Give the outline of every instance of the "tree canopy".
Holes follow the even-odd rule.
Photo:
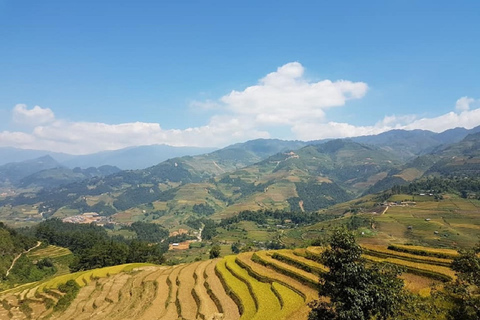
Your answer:
[[[315,301],[311,304],[312,310],[309,316],[310,320],[318,319],[349,320],[386,319],[393,318],[398,313],[406,296],[404,289],[403,281],[397,277],[399,270],[387,265],[379,265],[367,266],[365,261],[361,258],[362,248],[357,244],[353,234],[343,229],[337,229],[330,238],[330,245],[321,256],[320,261],[330,270],[320,278],[319,292],[320,300]]]

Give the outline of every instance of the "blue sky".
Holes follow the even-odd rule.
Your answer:
[[[395,128],[441,131],[457,126],[472,127],[480,124],[480,1],[224,1],[128,1],[0,0],[0,146],[42,149],[81,154],[136,145],[162,143],[174,145],[219,146],[260,137],[304,140],[372,134]]]

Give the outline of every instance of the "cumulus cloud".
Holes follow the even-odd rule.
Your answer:
[[[459,99],[458,99],[455,106],[456,110],[461,112],[466,111],[468,111],[470,108],[470,104],[474,102],[475,100],[475,99],[467,97],[463,97]]]
[[[234,142],[238,142],[256,138],[270,138],[269,132],[261,131],[251,126],[245,126],[241,119],[228,117],[214,116],[207,125],[193,128],[164,130],[158,123],[148,123],[138,122],[118,124],[110,124],[90,122],[73,122],[57,120],[47,125],[35,127],[31,133],[0,131],[0,146],[11,146],[29,149],[37,149],[74,154],[87,154],[107,150],[114,150],[133,146],[157,144],[166,144],[174,146],[222,146]]]
[[[55,116],[52,110],[48,108],[42,108],[39,106],[35,106],[29,110],[26,105],[22,104],[17,104],[13,109],[13,119],[16,123],[34,126],[49,123],[55,121]]]
[[[29,127],[29,132],[11,131],[0,132],[0,146],[11,146],[23,148],[39,149],[76,154],[85,154],[140,145],[165,144],[176,146],[199,146],[220,147],[233,143],[258,138],[271,138],[271,132],[289,131],[292,139],[310,140],[330,138],[340,138],[376,134],[393,129],[422,129],[440,132],[455,127],[471,128],[480,124],[480,108],[474,108],[480,101],[465,96],[457,100],[455,110],[446,114],[431,118],[419,118],[415,115],[389,115],[371,125],[358,126],[347,123],[328,121],[328,109],[343,106],[350,100],[363,98],[368,90],[368,85],[363,82],[354,82],[346,80],[329,80],[313,81],[306,78],[304,66],[297,62],[292,62],[284,65],[260,79],[256,84],[240,90],[234,90],[216,100],[195,101],[190,104],[190,108],[206,110],[215,114],[204,125],[183,129],[163,129],[159,123],[134,122],[117,124],[110,124],[91,122],[75,122],[57,119],[51,109],[35,106],[31,109],[21,104],[14,106],[12,114],[14,123],[21,124],[24,131]]]
[[[480,108],[468,110],[460,112],[450,112],[436,117],[428,118],[418,118],[414,115],[406,115],[398,116],[394,115],[388,116],[371,126],[357,126],[346,123],[333,122],[319,123],[312,122],[297,125],[292,127],[292,131],[298,139],[307,140],[334,138],[343,138],[367,135],[372,135],[395,129],[412,130],[416,129],[427,130],[438,133],[456,127],[462,127],[470,129],[480,125]],[[471,99],[470,104],[476,100]]]
[[[342,80],[337,81],[325,80],[317,82],[309,81],[304,78],[304,68],[299,62],[293,62],[284,65],[261,79],[257,85],[248,87],[242,91],[233,91],[221,98],[220,102],[224,104],[226,109],[235,114],[248,116],[258,125],[293,125],[298,122],[308,119],[325,120],[325,109],[342,106],[350,99],[358,99],[364,96],[368,88],[367,84],[360,82],[354,82]]]

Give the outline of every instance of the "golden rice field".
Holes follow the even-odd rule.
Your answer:
[[[305,249],[248,252],[217,259],[173,266],[163,266],[148,264],[130,264],[104,268],[64,275],[45,281],[23,285],[0,293],[0,319],[50,319],[54,320],[153,319],[209,319],[256,320],[307,319],[309,311],[308,303],[317,298],[317,285],[321,276],[327,269],[314,259],[324,248],[310,247]],[[364,257],[373,262],[387,262],[405,267],[407,271],[401,276],[405,281],[407,289],[424,297],[430,293],[430,286],[455,277],[453,271],[447,267],[439,264],[449,260],[407,252],[397,252],[383,247],[370,245]],[[57,287],[69,280],[75,280],[81,288],[75,299],[63,311],[55,311],[55,306],[64,294]],[[56,251],[55,247],[48,247],[42,250]],[[418,251],[425,248],[414,248]]]

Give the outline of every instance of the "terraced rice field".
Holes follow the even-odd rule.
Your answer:
[[[34,259],[41,258],[56,258],[71,254],[71,252],[69,249],[52,245],[48,245],[48,246],[44,248],[38,249],[32,251],[27,254],[29,257]]]
[[[48,281],[24,285],[0,293],[0,319],[104,320],[133,319],[147,320],[154,319],[209,319],[256,320],[307,319],[309,311],[308,303],[318,297],[316,288],[319,278],[326,268],[315,259],[323,249],[315,246],[303,249],[250,252],[218,259],[173,266],[163,266],[143,264],[132,264],[99,269],[60,276]],[[408,272],[402,275],[408,289],[423,296],[428,295],[432,283],[439,284],[438,275],[445,280],[455,276],[452,270],[442,264],[451,260],[436,257],[416,255],[412,253],[398,252],[382,247],[370,245],[364,257],[372,261],[387,262],[406,267]],[[69,280],[75,280],[81,287],[79,294],[64,311],[54,311],[54,306],[64,294],[56,288]]]

